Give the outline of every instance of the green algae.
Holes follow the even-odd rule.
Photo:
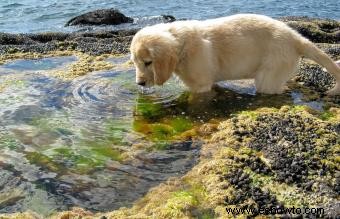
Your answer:
[[[41,116],[34,117],[27,123],[32,126],[33,126],[37,129],[42,132],[49,132],[54,131],[69,135],[70,135],[74,132],[71,129],[73,128],[69,120],[69,116],[65,113],[64,113],[60,116],[49,116],[51,117]]]
[[[93,148],[92,151],[98,156],[100,156],[104,158],[110,158],[111,160],[122,161],[122,159],[121,152],[112,148],[104,147],[96,147],[98,148]]]
[[[258,114],[257,112],[251,111],[242,111],[238,113],[235,114],[244,116],[249,117],[254,120],[257,118]]]
[[[148,98],[139,97],[137,100],[135,111],[136,110],[135,114],[138,115],[139,115],[146,119],[150,120],[154,120],[159,119],[162,115],[163,117],[164,113],[162,105],[159,103],[155,103],[151,100],[147,99]]]
[[[105,140],[84,140],[77,144],[77,147],[80,149],[76,149],[76,150],[78,154],[76,157],[75,164],[84,166],[81,168],[84,169],[90,169],[96,167],[103,167],[106,162],[110,160],[121,161],[123,160],[122,153],[122,151],[113,148],[113,145],[111,141]]]
[[[193,127],[193,123],[188,119],[184,117],[177,117],[171,120],[170,121],[170,125],[174,130],[176,133],[180,133],[188,130],[192,128]]]
[[[63,166],[67,165],[67,167],[70,171],[83,174],[87,174],[92,171],[99,168],[103,168],[108,160],[115,160],[119,161],[122,159],[120,152],[111,148],[104,147],[100,145],[99,147],[87,148],[83,148],[77,149],[65,147],[59,147],[47,152],[48,156],[46,156],[51,162],[55,162]]]
[[[26,159],[28,159],[31,164],[34,164],[42,168],[42,169],[46,169],[53,172],[59,173],[63,171],[64,169],[61,165],[56,162],[50,157],[38,152],[27,152],[26,155]]]
[[[159,103],[155,103],[150,99],[142,97],[138,97],[135,109],[135,117],[132,126],[133,130],[137,132],[142,133],[146,136],[146,138],[154,142],[155,142],[154,147],[155,149],[162,150],[167,149],[170,141],[183,137],[182,134],[195,128],[195,124],[187,117],[176,115],[177,116],[172,115],[171,110],[166,108]]]
[[[96,158],[100,160],[104,159],[104,160],[108,158],[116,160],[121,160],[120,153],[119,151],[111,147],[113,146],[113,145],[111,141],[107,140],[83,140],[85,141],[81,141],[78,146],[82,149],[84,149],[84,152],[94,152],[94,154],[93,155],[89,154],[90,157],[92,157]]]
[[[34,133],[59,133],[59,135],[68,136],[74,135],[76,138],[72,145],[68,145],[56,147],[55,145],[46,145],[41,153],[30,153],[27,157],[31,162],[41,166],[46,165],[50,165],[52,171],[60,172],[63,168],[76,173],[86,174],[97,168],[103,168],[108,160],[122,161],[122,151],[113,148],[114,145],[122,145],[127,144],[123,139],[130,125],[124,121],[113,119],[106,120],[103,124],[102,132],[99,139],[91,134],[84,130],[78,134],[73,124],[71,124],[68,115],[64,113],[63,115],[44,117],[34,117],[29,123],[34,129]],[[39,162],[37,161],[41,158]]]
[[[129,144],[124,140],[125,134],[132,130],[132,124],[128,121],[113,119],[108,119],[110,120],[106,120],[103,125],[104,131],[103,135],[102,136],[113,144],[120,145],[125,145]]]
[[[156,141],[165,140],[169,139],[174,135],[175,131],[172,127],[166,124],[156,123],[150,125],[151,133],[151,139],[155,140]]]
[[[52,151],[48,153],[49,155],[50,160],[66,167],[65,164],[68,163],[68,169],[77,173],[86,174],[92,170],[96,168],[98,168],[103,167],[104,163],[104,159],[95,159],[93,155],[91,156],[87,156],[92,154],[85,150],[74,150],[70,148],[64,147],[60,147],[52,150]]]
[[[167,208],[171,211],[180,211],[188,209],[192,206],[194,206],[198,205],[198,201],[196,197],[191,193],[187,191],[177,191],[172,193],[170,198],[168,199],[166,204],[165,207]],[[169,213],[171,214],[176,217],[176,213]]]
[[[7,134],[8,135],[4,135],[0,134],[0,148],[7,148],[11,150],[16,150],[20,147],[21,147],[20,143],[12,136]]]
[[[323,112],[319,115],[319,117],[320,119],[326,121],[332,120],[332,119],[336,117],[337,116],[333,113],[329,111],[325,111]]]
[[[167,141],[158,141],[154,143],[152,149],[161,150],[165,150],[169,149],[171,145],[170,145],[171,143]]]
[[[163,150],[168,148],[170,142],[174,140],[182,139],[187,134],[190,136],[195,136],[196,134],[195,132],[185,133],[195,128],[194,123],[187,119],[183,117],[173,117],[167,118],[169,117],[165,117],[158,121],[153,122],[143,119],[134,120],[133,125],[133,130],[137,132],[143,133],[147,138],[155,143],[154,146],[155,149]]]

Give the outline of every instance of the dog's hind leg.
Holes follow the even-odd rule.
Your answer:
[[[283,93],[285,86],[286,82],[295,75],[299,58],[297,56],[296,59],[291,59],[280,62],[275,62],[272,60],[266,62],[257,70],[255,78],[255,83],[256,89],[258,93],[273,94],[279,94]]]

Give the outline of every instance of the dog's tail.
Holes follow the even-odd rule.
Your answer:
[[[339,95],[340,93],[340,66],[339,66],[325,53],[320,49],[316,47],[313,43],[306,39],[302,38],[302,40],[300,37],[298,48],[301,55],[306,57],[315,61],[321,65],[326,68],[326,69],[329,73],[333,74],[336,80],[336,84],[334,88],[329,91],[328,90],[328,94],[333,95]]]

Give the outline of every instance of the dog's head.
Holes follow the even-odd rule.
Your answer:
[[[161,85],[165,83],[171,76],[175,69],[178,61],[177,52],[178,45],[176,40],[169,32],[163,31],[159,31],[151,29],[147,27],[138,32],[134,37],[132,41],[130,49],[131,53],[131,58],[136,68],[136,84],[143,86],[150,87],[154,85]]]

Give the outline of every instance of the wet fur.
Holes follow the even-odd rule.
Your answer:
[[[282,93],[285,83],[295,75],[300,57],[304,56],[311,59],[324,66],[329,72],[335,76],[337,82],[334,88],[328,94],[340,94],[340,69],[327,55],[308,40],[282,22],[260,15],[240,14],[227,17],[203,21],[181,21],[165,24],[160,24],[144,28],[135,35],[131,44],[131,58],[136,68],[136,82],[146,81],[146,86],[161,85],[169,79],[174,72],[193,92],[205,92],[210,91],[214,83],[223,80],[246,79],[255,79],[256,91],[261,93],[276,94]],[[147,67],[144,62],[153,62]]]

